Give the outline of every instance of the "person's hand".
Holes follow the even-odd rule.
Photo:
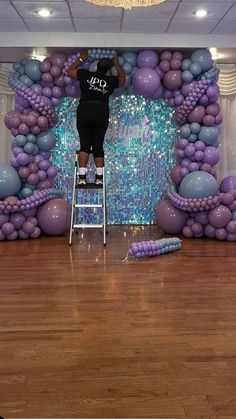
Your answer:
[[[87,53],[88,52],[85,51],[81,52],[80,57],[84,62],[87,58]]]

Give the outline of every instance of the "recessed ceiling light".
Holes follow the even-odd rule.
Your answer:
[[[207,16],[207,14],[208,14],[206,9],[198,9],[195,13],[194,11],[194,15],[199,18],[203,18]]]
[[[42,17],[46,17],[45,18],[50,16],[50,14],[51,16],[53,12],[52,11],[48,9],[42,8],[43,9],[39,9],[35,11],[35,13]]]

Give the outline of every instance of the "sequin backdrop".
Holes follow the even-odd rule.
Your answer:
[[[170,168],[174,165],[175,157],[173,147],[177,134],[177,130],[173,117],[173,110],[163,100],[155,101],[149,101],[142,97],[130,96],[110,97],[110,123],[106,135],[104,148],[105,152],[105,163],[107,194],[108,224],[149,224],[155,222],[155,207],[161,200],[169,182],[168,173]],[[66,199],[71,203],[74,166],[74,151],[79,148],[79,139],[76,128],[76,107],[79,99],[63,98],[57,109],[58,122],[54,130],[58,140],[53,152],[53,163],[60,169],[56,179],[56,187],[64,191]],[[89,199],[85,194],[90,194],[90,201],[94,203],[98,202],[99,191],[93,191],[79,190],[80,195],[79,199],[81,203]],[[94,176],[94,168],[93,159],[90,158],[88,177],[91,182]],[[101,222],[96,218],[101,216],[91,210],[89,215],[90,222]],[[83,221],[88,222],[87,218]]]

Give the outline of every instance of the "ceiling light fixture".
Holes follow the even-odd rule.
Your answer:
[[[103,6],[114,7],[118,7],[126,9],[131,9],[134,7],[148,7],[152,6],[157,5],[165,1],[166,0],[87,0],[87,1],[96,5]]]
[[[203,18],[207,16],[207,14],[208,14],[206,9],[198,9],[195,13],[194,11],[194,15],[199,18]]]
[[[53,12],[52,11],[48,9],[42,8],[43,9],[39,9],[35,11],[35,13],[42,17],[46,18],[50,16],[50,14],[51,16]]]

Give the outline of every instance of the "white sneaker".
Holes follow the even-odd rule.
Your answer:
[[[98,175],[96,174],[95,184],[101,186],[103,186],[103,175]]]

